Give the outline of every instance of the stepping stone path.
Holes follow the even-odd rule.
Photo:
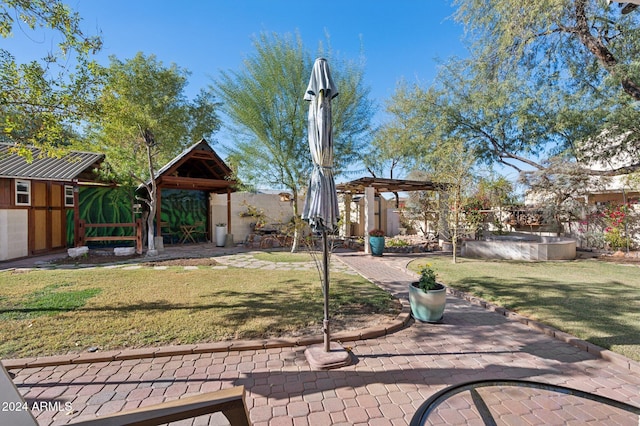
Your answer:
[[[226,269],[230,267],[241,268],[267,270],[294,271],[302,271],[315,270],[318,266],[315,261],[297,262],[275,262],[257,259],[254,255],[262,252],[249,252],[245,253],[209,257],[220,264],[215,266],[192,266],[194,265],[183,266],[184,270],[212,269],[217,270]],[[163,265],[148,266],[144,265],[148,260],[138,263],[122,263],[99,265],[58,265],[47,263],[40,264],[36,269],[48,270],[53,269],[61,269],[70,270],[81,269],[83,270],[100,268],[111,269],[134,270],[146,268],[161,271],[176,267]],[[330,263],[330,269],[332,273],[343,273],[353,275],[359,275],[356,271],[342,262],[338,260],[336,256],[332,256]],[[20,268],[26,271],[33,268]],[[167,259],[156,259],[160,262]]]
[[[254,255],[258,252],[251,252],[247,253],[228,255],[213,258],[219,263],[230,267],[260,269],[268,270],[299,271],[314,270],[318,267],[314,261],[302,262],[273,262],[255,259]],[[336,273],[344,273],[353,275],[357,275],[357,272],[334,257],[332,257],[330,263],[330,271]]]

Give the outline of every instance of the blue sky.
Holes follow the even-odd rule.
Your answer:
[[[381,111],[376,115],[376,122],[384,121],[384,101],[392,95],[398,81],[402,79],[428,85],[436,75],[439,62],[453,56],[466,56],[466,50],[462,42],[463,28],[453,21],[450,0],[341,1],[327,0],[322,2],[273,0],[195,1],[135,0],[74,0],[67,3],[82,16],[84,31],[89,34],[102,33],[104,46],[97,59],[106,65],[109,54],[122,59],[132,58],[137,52],[152,54],[167,65],[173,63],[191,71],[188,90],[189,97],[213,82],[221,70],[240,70],[245,57],[253,52],[252,41],[260,32],[293,33],[298,32],[310,52],[315,52],[319,42],[324,42],[328,33],[333,49],[343,57],[356,60],[363,51],[365,59],[365,81],[371,88],[371,96]],[[43,57],[52,44],[51,36],[41,32],[28,35],[18,29],[13,39],[0,42],[18,58],[31,59]],[[223,131],[216,138],[223,144],[230,143]]]
[[[187,1],[77,0],[72,4],[83,17],[88,32],[100,27],[103,34],[104,46],[101,56],[115,55],[121,58],[131,58],[139,51],[156,54],[159,59],[167,63],[173,62],[192,71],[191,85],[197,89],[211,82],[220,70],[240,69],[243,58],[252,53],[252,39],[262,31],[284,34],[299,31],[304,42],[312,53],[328,32],[334,49],[346,57],[357,59],[362,45],[366,59],[366,76],[376,98],[389,97],[400,77],[427,82],[434,77],[437,65],[434,57],[445,58],[453,54],[464,55],[465,51],[460,41],[463,29],[450,18],[453,12],[448,0],[398,1],[285,1],[281,0]]]

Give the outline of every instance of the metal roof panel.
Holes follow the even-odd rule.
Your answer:
[[[104,160],[104,155],[95,153],[75,151],[71,151],[60,158],[46,156],[39,148],[33,147],[29,147],[33,156],[33,162],[27,162],[25,158],[17,154],[10,151],[11,144],[0,143],[0,177],[9,178],[21,178],[70,181],[76,178],[83,172],[97,162]]]

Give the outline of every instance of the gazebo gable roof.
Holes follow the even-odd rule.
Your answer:
[[[232,175],[232,170],[217,154],[210,146],[206,140],[202,139],[197,143],[188,148],[181,153],[159,170],[156,175],[156,180],[159,187],[172,188],[197,189],[208,190],[213,191],[225,189],[232,186],[235,182],[230,179]]]

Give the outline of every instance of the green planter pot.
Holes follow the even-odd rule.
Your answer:
[[[385,242],[385,238],[381,237],[369,236],[369,241],[371,252],[372,255],[377,256],[382,256],[384,251]]]
[[[446,287],[442,286],[442,288],[425,292],[413,285],[417,283],[413,283],[409,285],[409,297],[412,314],[416,320],[432,323],[441,321],[444,313],[446,301]]]

